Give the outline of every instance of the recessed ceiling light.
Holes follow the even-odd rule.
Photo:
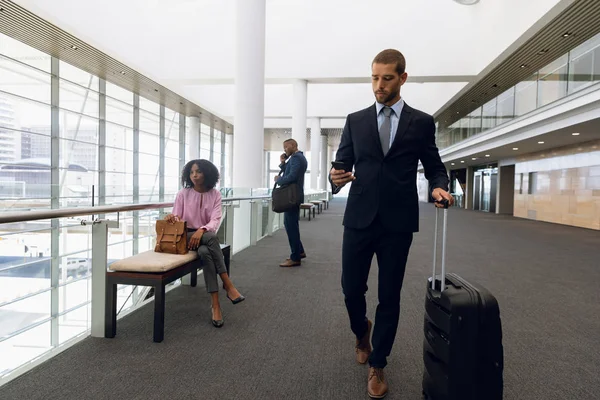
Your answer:
[[[459,161],[462,163],[465,163],[465,161],[463,160]]]
[[[579,133],[572,133],[573,136],[578,136],[581,134]]]
[[[528,66],[525,64],[523,64],[519,67],[521,68],[525,68]]]
[[[542,55],[548,52],[548,49],[543,49],[541,50],[536,54],[541,55]]]
[[[450,164],[453,166],[456,164],[454,162]]]
[[[125,71],[120,71],[121,74],[124,75],[126,74]]]
[[[562,37],[566,38],[570,36],[572,34],[569,32],[567,32],[563,34]]]
[[[515,147],[511,150],[516,151],[519,149],[516,147]]]
[[[3,12],[4,10],[5,9],[0,7],[0,12]]]
[[[69,46],[72,48],[70,49],[77,50],[78,50],[78,47],[74,45]]]
[[[488,154],[486,154],[485,157],[490,157],[490,155]]]
[[[154,92],[158,92],[160,90],[156,89],[153,89],[156,91]]]
[[[538,144],[543,144],[546,142],[542,141],[538,141]]]
[[[478,158],[474,157],[473,156],[472,160],[476,160]]]
[[[478,3],[480,1],[478,0],[453,0],[456,2],[462,5],[474,5]]]

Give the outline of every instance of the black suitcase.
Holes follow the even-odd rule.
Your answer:
[[[470,283],[455,274],[446,275],[445,264],[447,213],[447,204],[443,211],[442,256],[442,273],[440,277],[436,277],[438,223],[440,208],[436,209],[436,215],[434,247],[433,276],[429,278],[425,303],[424,337],[424,350],[423,354],[425,367],[422,386],[424,399],[433,400],[501,400],[503,396],[503,354],[501,322],[498,303],[494,296],[482,286]]]

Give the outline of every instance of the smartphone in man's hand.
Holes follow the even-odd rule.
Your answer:
[[[344,163],[339,161],[332,161],[331,163],[332,167],[336,170],[340,170],[345,171],[346,168]]]

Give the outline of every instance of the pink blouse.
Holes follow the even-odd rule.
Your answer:
[[[176,197],[173,209],[173,214],[178,216],[182,220],[187,222],[187,227],[194,229],[205,229],[211,232],[216,232],[219,227],[221,221],[222,215],[221,205],[222,201],[221,193],[216,189],[212,189],[204,193],[200,193],[191,188],[184,188],[179,191]]]

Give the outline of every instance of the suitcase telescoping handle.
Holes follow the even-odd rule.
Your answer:
[[[445,288],[445,278],[446,270],[445,266],[446,246],[447,224],[447,215],[449,204],[448,200],[444,199],[443,200],[435,202],[443,205],[443,223],[442,242],[441,283],[440,291],[443,291]],[[436,206],[436,216],[435,220],[434,241],[433,264],[433,269],[431,283],[431,289],[435,291],[436,263],[437,265],[437,243],[438,231],[439,227],[438,225],[440,208]]]

